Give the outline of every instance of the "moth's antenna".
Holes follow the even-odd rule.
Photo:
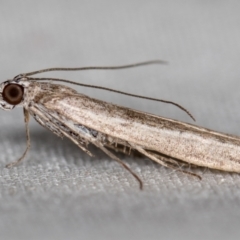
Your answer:
[[[53,71],[74,71],[93,70],[114,70],[121,69],[132,68],[142,66],[157,64],[167,64],[167,62],[166,61],[158,60],[150,60],[152,61],[148,61],[136,63],[126,65],[114,66],[91,66],[75,68],[49,68],[35,71],[27,73],[21,74],[22,75],[26,76],[30,76],[41,73]]]
[[[67,83],[84,87],[99,89],[108,91],[120,94],[138,98],[150,100],[164,103],[171,104],[179,108],[185,112],[195,121],[195,119],[189,111],[180,105],[174,102],[160,99],[148,97],[140,95],[133,94],[109,88],[100,86],[92,85],[87,84],[79,83],[72,81],[64,79],[56,78],[29,78],[27,77],[28,80],[37,81],[54,81],[63,82]]]

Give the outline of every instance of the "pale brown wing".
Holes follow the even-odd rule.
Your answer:
[[[170,119],[164,118],[123,107],[108,103],[79,94],[66,95],[68,96],[55,97],[54,95],[42,104],[48,111],[57,113],[66,118],[69,122],[81,124],[88,128],[125,141],[141,147],[147,150],[153,150],[174,158],[176,158],[196,165],[219,169],[227,171],[240,171],[240,141],[238,137],[231,136],[201,128],[190,124],[184,123]]]

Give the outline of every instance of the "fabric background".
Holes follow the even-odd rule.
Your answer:
[[[0,2],[0,61],[2,82],[18,74],[48,67],[62,66],[117,65],[153,59],[163,59],[170,63],[165,66],[153,66],[117,71],[96,71],[57,73],[53,72],[42,76],[60,77],[85,83],[99,85],[133,93],[174,101],[186,107],[197,119],[196,124],[219,131],[236,135],[240,135],[239,123],[240,119],[239,103],[240,49],[240,0],[221,1],[190,1],[128,0],[114,1],[78,1],[50,0],[32,1],[28,0],[18,1],[9,0]],[[139,191],[137,183],[128,172],[97,149],[92,149],[96,157],[91,159],[67,139],[62,140],[40,126],[32,120],[30,126],[32,147],[27,159],[20,165],[11,169],[4,168],[5,164],[17,159],[24,151],[26,143],[22,109],[15,109],[10,112],[1,111],[0,118],[0,239],[174,239],[240,239],[240,176],[206,169],[195,170],[204,177],[202,181],[186,175],[165,168],[144,159],[120,156],[144,180],[144,191]],[[192,123],[191,119],[183,112],[172,106],[90,89],[78,88],[79,92],[104,100],[132,108]]]

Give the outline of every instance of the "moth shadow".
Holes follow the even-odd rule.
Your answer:
[[[71,163],[78,165],[82,164],[82,162],[86,162],[91,161],[92,164],[99,163],[99,160],[109,160],[111,163],[113,160],[98,148],[91,144],[88,145],[88,149],[95,157],[91,157],[84,152],[76,145],[70,140],[66,138],[61,138],[44,129],[39,128],[31,130],[30,128],[31,147],[27,158],[33,158],[34,156],[34,161],[31,161],[31,164],[41,163],[42,163],[43,156],[42,158],[43,153],[45,157],[49,156],[47,160],[48,162],[52,156],[56,159],[65,159],[65,162],[70,164]],[[124,161],[131,165],[136,163],[140,166],[142,166],[156,163],[154,163],[148,159],[137,153],[130,155],[128,155],[110,150],[113,153],[119,158]],[[9,134],[8,139],[9,142],[14,145],[19,145],[20,143],[24,146],[26,142],[26,138],[24,133],[19,131]]]
[[[67,138],[62,139],[48,131],[42,128],[30,130],[31,144],[31,148],[27,158],[34,158],[34,161],[28,161],[27,164],[34,166],[38,164],[43,164],[43,158],[48,164],[51,160],[65,165],[72,164],[77,166],[90,165],[94,165],[101,164],[101,160],[105,162],[113,162],[113,160],[100,150],[96,147],[90,144],[88,148],[95,157],[90,157],[85,153],[77,146]],[[126,155],[122,153],[109,150],[112,152],[119,158],[131,166],[132,165],[137,165],[140,167],[153,167],[157,169],[163,167],[159,164],[154,162],[140,154],[138,152],[134,152],[130,155]],[[206,174],[216,174],[220,176],[226,176],[230,173],[203,167],[189,165],[189,168],[186,170],[192,171],[202,176],[202,178]],[[8,136],[8,141],[14,146],[20,145],[24,149],[26,142],[25,134],[21,130],[10,133]],[[60,160],[65,162],[57,162]],[[52,160],[53,157],[56,160]],[[236,175],[240,174],[233,174]]]

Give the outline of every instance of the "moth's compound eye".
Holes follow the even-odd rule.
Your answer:
[[[22,100],[24,92],[24,90],[22,86],[15,84],[7,84],[3,90],[2,94],[3,100],[4,100],[8,103],[12,105],[16,105],[20,103]]]

